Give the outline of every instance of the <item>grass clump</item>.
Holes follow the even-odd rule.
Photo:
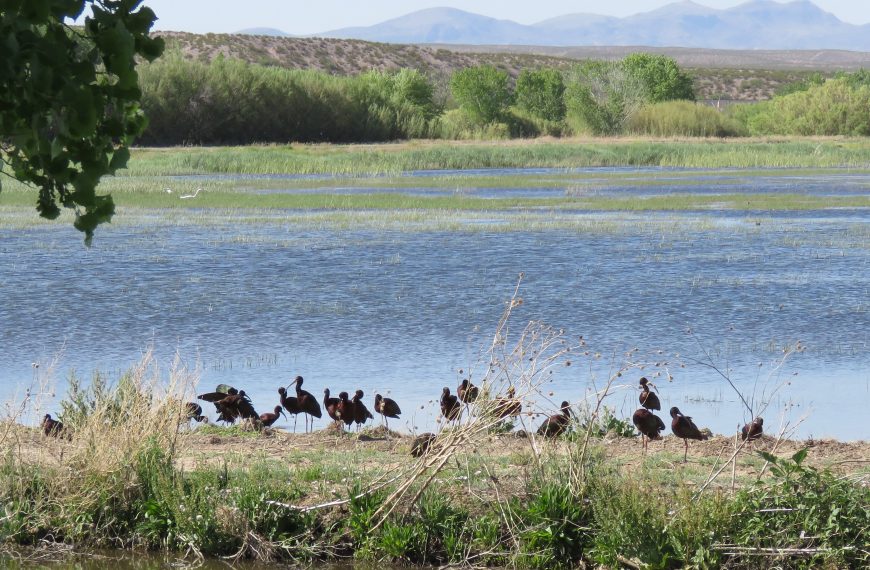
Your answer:
[[[667,101],[642,107],[628,121],[626,129],[630,134],[660,137],[728,137],[745,136],[747,132],[746,128],[734,119],[710,106],[689,101]]]

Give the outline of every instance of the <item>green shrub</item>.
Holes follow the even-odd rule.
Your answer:
[[[846,78],[827,80],[824,84],[811,85],[808,89],[752,105],[735,106],[731,112],[735,119],[743,123],[752,135],[796,135],[807,136],[832,135],[865,136],[870,134],[870,86],[862,85],[852,86]]]
[[[525,507],[515,505],[514,509],[525,527],[520,529],[518,537],[521,543],[520,565],[536,568],[557,567],[573,567],[584,555],[588,544],[591,518],[586,497],[574,493],[568,483],[545,482]]]
[[[592,478],[590,497],[594,518],[592,537],[591,558],[600,564],[613,567],[619,566],[617,556],[639,559],[653,568],[669,568],[679,557],[669,539],[667,530],[668,518],[668,505],[654,491],[636,482],[604,476]]]
[[[779,458],[764,452],[758,453],[771,463],[772,481],[760,481],[737,494],[734,518],[736,544],[757,549],[770,549],[770,564],[777,563],[776,549],[791,548],[797,552],[783,552],[779,555],[789,565],[796,567],[816,567],[820,565],[856,568],[870,566],[870,551],[867,538],[870,534],[870,489],[838,477],[829,471],[821,471],[803,464],[808,450],[804,448],[789,459]]]

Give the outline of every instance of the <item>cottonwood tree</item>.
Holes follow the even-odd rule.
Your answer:
[[[512,101],[512,94],[509,87],[508,74],[490,65],[480,65],[459,70],[453,73],[450,83],[451,92],[455,100],[465,112],[474,119],[484,124],[494,122],[501,118]]]
[[[561,121],[565,115],[565,107],[564,96],[565,86],[562,73],[555,69],[545,68],[537,70],[523,70],[517,78],[515,93],[516,104],[534,116],[543,119],[551,121]]]
[[[35,187],[38,191],[36,209],[43,218],[54,219],[61,214],[61,206],[75,210],[75,227],[85,233],[85,242],[90,243],[97,225],[110,221],[115,209],[111,195],[97,195],[96,187],[101,177],[127,165],[130,143],[145,129],[146,121],[139,107],[140,92],[136,70],[137,58],[153,60],[163,52],[163,39],[148,36],[157,16],[139,0],[0,0],[0,172]],[[88,9],[90,13],[81,27],[71,25]]]

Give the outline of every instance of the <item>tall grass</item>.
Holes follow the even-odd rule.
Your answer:
[[[745,127],[732,118],[709,106],[688,101],[668,101],[645,106],[638,110],[627,122],[626,131],[631,134],[661,137],[733,137],[747,134]]]

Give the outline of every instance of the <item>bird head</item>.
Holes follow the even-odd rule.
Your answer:
[[[680,410],[676,407],[672,407],[670,410],[670,414],[672,418],[675,418],[683,415],[681,413]]]
[[[285,396],[286,394],[286,388],[284,387],[280,387],[278,388],[278,392],[281,396]]]
[[[755,423],[760,426],[764,425],[763,424],[763,418],[759,417],[756,417],[753,423]]]
[[[382,401],[383,399],[382,395],[378,394],[375,394],[375,402],[377,403]]]
[[[358,388],[355,392],[355,394],[358,398],[362,398],[364,395],[363,390],[359,389]]]
[[[342,391],[342,392],[339,393],[339,399],[343,401],[346,401],[348,398],[349,397],[347,392]]]
[[[279,405],[275,407],[274,411],[276,415],[278,414],[283,415],[286,419],[286,414],[284,413],[283,408],[283,407]]]

